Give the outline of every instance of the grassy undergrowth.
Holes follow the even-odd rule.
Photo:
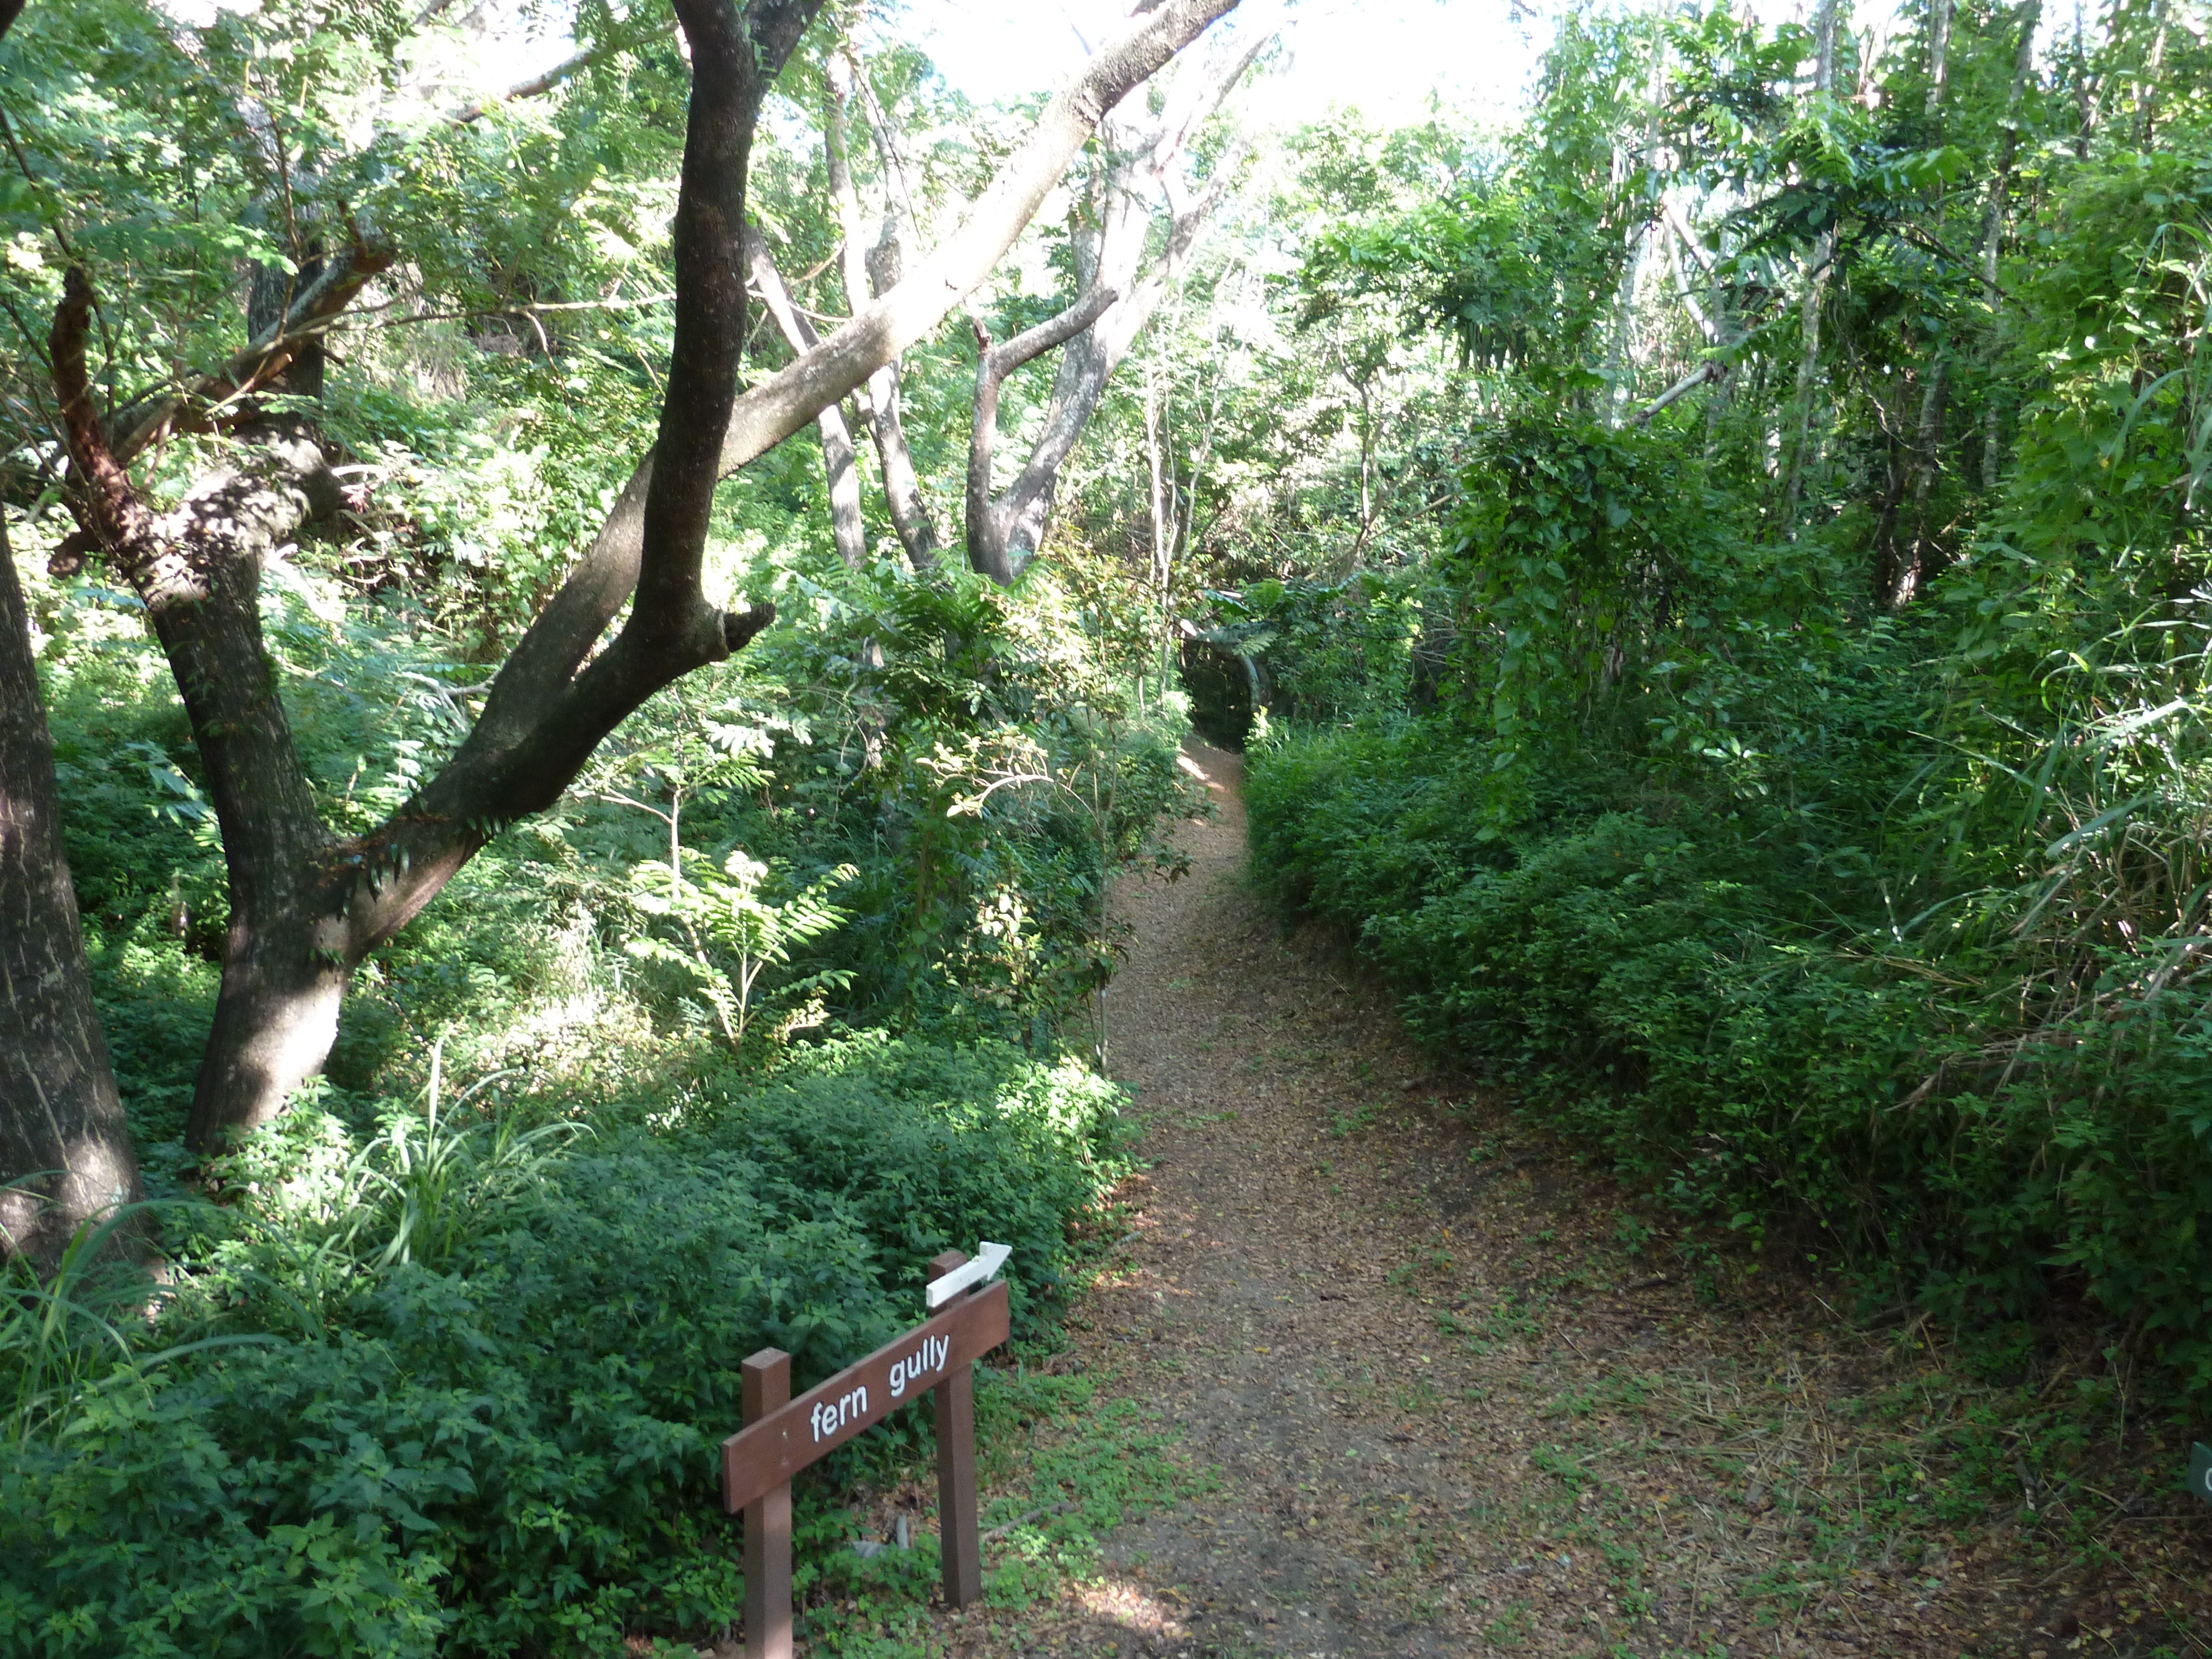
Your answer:
[[[1097,1379],[1031,1370],[1043,1350],[1016,1345],[1012,1364],[979,1367],[976,1400],[985,1569],[983,1617],[1010,1615],[1052,1604],[1069,1588],[1099,1576],[1103,1538],[1115,1528],[1212,1489],[1217,1477],[1191,1463],[1139,1401],[1107,1395]],[[887,1514],[914,1515],[908,1549],[891,1547],[864,1558],[849,1547],[869,1525],[852,1506],[838,1509],[823,1528],[836,1541],[817,1559],[800,1589],[800,1633],[821,1653],[861,1659],[916,1659],[936,1650],[932,1608],[939,1582],[931,1469],[922,1460],[926,1440],[882,1463],[871,1482],[879,1500],[866,1507],[880,1538]]]

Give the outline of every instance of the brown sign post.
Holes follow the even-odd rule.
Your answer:
[[[1010,1317],[1007,1286],[998,1281],[957,1297],[932,1318],[796,1399],[789,1397],[790,1359],[781,1350],[763,1349],[742,1362],[744,1429],[722,1442],[722,1488],[726,1513],[744,1512],[745,1659],[789,1659],[793,1650],[790,1480],[795,1474],[925,1390],[934,1393],[939,1498],[940,1551],[946,1600],[964,1607],[981,1593],[975,1456],[972,1363],[1008,1339]],[[942,1278],[967,1262],[964,1254],[949,1250],[929,1262],[933,1279]]]

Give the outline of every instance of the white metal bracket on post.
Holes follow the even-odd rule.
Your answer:
[[[963,1292],[986,1284],[996,1278],[1012,1253],[1010,1245],[981,1241],[977,1255],[957,1269],[927,1284],[927,1310],[933,1313]]]

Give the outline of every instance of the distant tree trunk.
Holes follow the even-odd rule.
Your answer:
[[[1812,440],[1817,391],[1823,296],[1836,246],[1835,231],[1832,226],[1817,235],[1810,253],[1800,307],[1802,353],[1789,419],[1780,522],[1784,535],[1794,533]],[[1823,100],[1832,95],[1838,0],[1820,0],[1815,21],[1815,98]]]
[[[979,366],[966,501],[968,556],[971,568],[1004,585],[1014,581],[1044,543],[1062,470],[1095,411],[1115,369],[1186,268],[1232,169],[1232,157],[1221,157],[1206,187],[1182,201],[1174,170],[1206,119],[1216,111],[1273,36],[1257,30],[1255,38],[1209,66],[1179,79],[1158,115],[1139,129],[1134,117],[1101,123],[1101,155],[1090,183],[1091,220],[1073,238],[1075,272],[1085,297],[1067,313],[996,349],[986,345]],[[999,384],[1021,361],[1016,345],[1035,344],[1034,354],[1066,340],[1041,431],[1017,476],[1004,492],[994,493],[992,475]],[[1170,216],[1164,249],[1149,262],[1154,196],[1166,194]],[[1109,300],[1073,335],[1057,333],[1060,325],[1101,295]]]
[[[2041,0],[2027,0],[2021,9],[2013,74],[1984,210],[1980,252],[1984,304],[1990,316],[1984,355],[1984,426],[1980,482],[1984,494],[1994,494],[1998,485],[2002,456],[2002,415],[1997,392],[1999,360],[2002,347],[2001,306],[2002,298],[1996,278],[2004,233],[2006,198],[2019,147],[2021,109],[2033,64],[2033,42],[2040,15]]]
[[[863,220],[857,188],[851,172],[845,91],[841,86],[841,74],[848,75],[856,88],[865,88],[865,70],[855,58],[832,58],[824,128],[827,177],[842,228],[841,271],[849,311],[857,313],[866,303],[899,284],[902,262],[896,208],[886,214],[882,237],[872,258],[864,246]],[[912,567],[919,570],[933,564],[942,542],[922,492],[903,427],[902,392],[899,364],[895,359],[877,369],[868,379],[866,392],[867,423],[876,447],[886,502],[896,532]],[[891,176],[896,161],[880,122],[871,122],[881,142],[885,175]]]
[[[823,455],[826,487],[835,544],[842,562],[854,570],[866,567],[867,547],[856,455],[842,403],[827,405],[817,414],[816,423]],[[814,348],[819,341],[809,320],[799,312],[759,229],[749,223],[745,234],[746,258],[753,285],[795,357]]]
[[[1626,414],[1632,380],[1628,362],[1635,307],[1645,262],[1660,211],[1659,143],[1667,90],[1667,40],[1663,27],[1655,27],[1644,138],[1639,155],[1641,212],[1629,233],[1626,266],[1616,298],[1615,312],[1603,374],[1606,389],[1605,425],[1617,428]]]
[[[21,1251],[40,1261],[53,1260],[81,1224],[140,1195],[137,1162],[91,989],[77,908],[65,851],[52,747],[28,630],[28,617],[3,522],[0,520],[0,1256]]]
[[[1911,538],[1885,574],[1876,599],[1889,608],[1899,608],[1911,600],[1938,558],[1929,521],[1929,502],[1939,467],[1950,368],[1948,343],[1940,340],[1924,386],[1911,459]],[[1950,0],[1931,0],[1929,17],[1928,113],[1931,140],[1941,140],[1948,82],[1948,55],[1952,20]],[[1943,218],[1940,198],[1934,216],[1940,237]]]
[[[991,486],[1000,395],[1005,379],[1015,369],[1088,329],[1120,296],[1114,289],[1099,284],[1058,316],[994,346],[980,322],[973,324],[979,348],[966,496],[966,530],[970,567],[1003,586],[1012,586],[1020,574],[1008,550],[1014,510],[994,499]]]
[[[257,264],[252,269],[247,307],[247,330],[250,337],[279,325],[302,291],[321,275],[324,266],[321,247],[314,246],[297,257],[297,272],[289,273],[274,265]],[[319,336],[303,341],[284,368],[269,380],[269,389],[306,398],[322,398],[328,355],[325,341]]]

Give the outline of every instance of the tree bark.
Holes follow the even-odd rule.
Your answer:
[[[0,515],[0,1259],[20,1252],[40,1266],[55,1261],[79,1229],[142,1196],[136,1156],[91,989],[77,905],[67,858],[50,731],[38,681],[26,602],[13,561],[4,517]],[[4,37],[22,11],[22,0],[0,0],[0,37]]]
[[[918,569],[932,565],[944,544],[934,515],[923,495],[903,424],[902,373],[896,359],[875,371],[869,380],[872,426],[887,499],[896,531],[913,567]],[[869,293],[879,295],[896,289],[902,280],[902,249],[898,219],[887,216],[879,240],[864,257]]]
[[[222,988],[187,1133],[194,1146],[211,1147],[224,1101],[291,1088],[312,1073],[334,1037],[346,971],[342,920],[313,899],[327,838],[297,752],[261,634],[258,591],[264,561],[335,488],[318,449],[299,433],[264,428],[226,465],[197,483],[174,513],[159,519],[143,505],[106,443],[94,409],[84,353],[93,290],[82,269],[70,268],[50,341],[55,384],[78,491],[75,504],[115,566],[140,597],[180,689],[224,841],[231,908]],[[298,1055],[315,1056],[301,1072]]]
[[[64,837],[51,741],[31,646],[27,609],[3,524],[0,520],[0,1258],[20,1251],[38,1263],[52,1262],[81,1226],[140,1196],[137,1165],[91,989]]]

